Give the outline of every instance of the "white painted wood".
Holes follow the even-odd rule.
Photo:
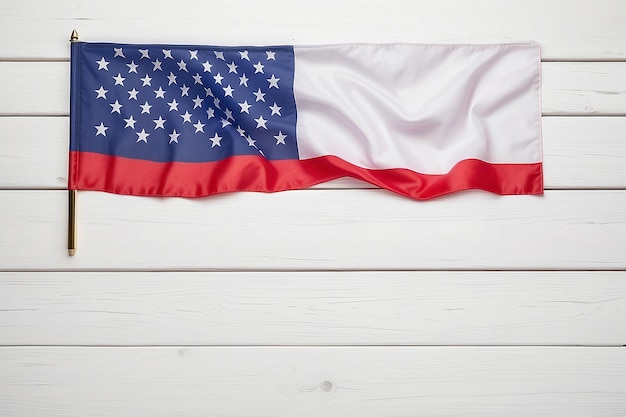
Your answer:
[[[590,115],[601,114],[626,114],[626,66],[626,62],[612,63],[589,62],[583,63],[558,63],[554,62],[542,64],[542,73],[543,113],[547,115],[570,114]]]
[[[69,101],[70,71],[69,62],[0,62],[0,89],[3,93],[3,97],[12,99],[0,100],[0,115],[69,115]]]
[[[622,0],[597,0],[593,2],[554,0],[548,4],[541,0],[511,1],[489,0],[479,2],[427,0],[414,1],[392,0],[384,2],[361,0],[298,2],[283,0],[260,2],[249,0],[235,2],[211,3],[187,0],[173,6],[167,0],[135,1],[110,0],[106,2],[50,2],[43,0],[24,0],[5,4],[0,19],[0,56],[15,58],[31,57],[58,58],[68,56],[68,40],[72,29],[76,28],[84,40],[96,41],[249,45],[254,44],[309,44],[355,42],[425,42],[480,43],[536,40],[543,45],[543,57],[553,59],[623,59],[626,55],[626,30],[623,23],[626,19],[626,9]]]
[[[69,140],[69,117],[0,117],[0,188],[63,188],[67,189]]]
[[[547,189],[604,188],[626,188],[626,117],[543,117],[543,129],[545,185]],[[67,187],[68,123],[68,117],[0,117],[0,188],[47,188],[58,189]],[[360,181],[345,179],[323,184],[315,188],[373,188],[368,184]]]
[[[542,121],[544,156],[544,180],[547,188],[626,188],[626,118],[618,117],[544,117]]]
[[[542,64],[543,80],[543,113],[547,115],[626,115],[626,79],[623,75],[626,71],[626,62],[548,62]],[[0,90],[13,100],[0,100],[0,115],[69,115],[69,62],[0,62]]]
[[[0,348],[0,392],[3,399],[0,416],[12,417],[17,416],[94,416],[272,416],[414,416],[418,409],[421,416],[561,416],[566,417],[623,416],[626,411],[626,348],[399,348],[179,348]]]
[[[108,270],[131,269],[227,269],[231,270],[282,269],[572,269],[626,269],[624,250],[626,243],[626,191],[551,191],[542,196],[498,196],[476,191],[459,193],[427,202],[418,202],[381,190],[306,190],[270,194],[256,193],[236,193],[201,199],[155,198],[122,196],[98,192],[79,192],[79,254],[70,258],[65,251],[67,207],[67,191],[0,191],[0,264],[5,269],[97,269]]]
[[[102,2],[25,0],[4,3],[0,18],[0,188],[42,188],[48,190],[0,191],[0,288],[0,416],[355,416],[626,416],[626,352],[625,348],[468,347],[462,345],[621,345],[625,342],[626,144],[626,117],[626,3],[622,0],[441,1],[363,0],[296,2],[290,0],[219,2],[147,0]],[[79,251],[73,259],[66,255],[67,192],[49,190],[66,186],[69,64],[69,34],[75,27],[87,41],[154,42],[218,44],[307,44],[353,42],[497,42],[536,40],[542,45],[545,178],[547,187],[572,191],[550,191],[543,197],[499,197],[477,192],[462,193],[422,204],[380,190],[356,189],[363,184],[342,180],[311,190],[270,195],[242,193],[199,200],[137,198],[85,192],[79,194]],[[460,346],[402,347],[419,344]],[[102,348],[75,345],[109,345]]]
[[[0,273],[0,324],[2,345],[347,345],[586,345],[621,346],[626,344],[626,272],[341,272],[159,273],[71,273],[63,272],[25,273]]]

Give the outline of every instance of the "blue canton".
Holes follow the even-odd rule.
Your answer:
[[[75,43],[72,64],[77,77],[72,88],[72,106],[79,124],[75,127],[70,149],[161,162],[201,162],[216,161],[236,155],[258,155],[272,160],[297,159],[296,126],[296,109],[293,91],[294,55],[292,47],[224,47],[91,43]]]

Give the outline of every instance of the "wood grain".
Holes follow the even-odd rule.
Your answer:
[[[626,114],[626,79],[623,75],[626,70],[626,62],[612,63],[591,62],[563,63],[551,62],[542,64],[542,75],[543,111],[544,115],[581,115]]]
[[[626,348],[441,348],[378,347],[364,348],[187,348],[22,348],[0,348],[0,390],[3,399],[0,416],[105,416],[109,417],[135,415],[158,416],[345,416],[414,416],[416,410],[428,416],[503,416],[622,416],[626,394]]]
[[[245,273],[151,272],[111,273],[25,272],[0,273],[0,324],[2,345],[125,345],[129,346],[164,345],[558,345],[623,346],[626,339],[626,272],[484,272],[249,272]]]
[[[40,0],[25,0],[4,4],[0,23],[0,57],[57,59],[69,56],[68,38],[75,27],[83,40],[89,41],[243,45],[308,44],[355,42],[419,42],[476,43],[534,41],[541,42],[543,58],[554,59],[626,59],[626,46],[623,41],[626,37],[626,9],[622,0],[597,0],[593,2],[573,2],[566,0],[553,0],[548,5],[542,0],[511,1],[487,0],[479,2],[424,0],[418,2],[359,0],[300,2],[281,0],[260,3],[252,0],[211,4],[210,9],[202,2],[186,0],[174,6],[165,0],[137,1],[110,0],[105,3],[85,3],[76,1],[48,2]]]
[[[296,2],[290,0],[218,2],[146,0],[105,2],[25,0],[3,4],[0,20],[0,359],[0,417],[77,416],[416,416],[626,416],[626,349],[626,314],[626,140],[626,4],[623,0],[557,1],[363,0]],[[197,200],[139,198],[80,192],[78,256],[69,259],[66,248],[67,186],[69,35],[75,27],[85,41],[241,45],[411,42],[462,43],[537,41],[542,47],[545,178],[548,191],[544,197],[500,197],[472,191],[420,204],[349,180],[339,180],[311,190],[269,195],[241,193]]]
[[[80,192],[78,207],[79,229],[79,255],[69,259],[66,254],[67,191],[2,191],[0,201],[0,265],[6,270],[94,269],[99,270],[316,270],[339,269],[343,270],[508,269],[556,269],[613,270],[626,268],[624,249],[626,243],[626,191],[551,191],[542,196],[497,196],[482,192],[470,191],[421,203],[381,190],[303,190],[271,194],[255,193],[236,193],[201,199],[153,198],[123,196],[97,192]]]

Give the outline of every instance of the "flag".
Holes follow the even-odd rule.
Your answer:
[[[71,50],[70,189],[95,190],[132,195],[198,197],[231,191],[276,191],[299,189],[341,177],[353,177],[414,199],[426,199],[465,189],[480,189],[499,194],[542,194],[541,104],[540,47],[534,43],[479,45],[389,44],[356,44],[317,46],[226,47],[148,44],[73,43]]]

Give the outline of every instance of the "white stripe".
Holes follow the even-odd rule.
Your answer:
[[[297,133],[301,160],[333,154],[356,165],[370,169],[406,168],[423,173],[437,174],[447,172],[460,160],[474,158],[493,163],[533,163],[541,161],[540,116],[540,57],[538,44],[519,44],[489,45],[415,45],[407,44],[373,45],[361,44],[295,48],[295,71],[294,90],[298,111]]]

